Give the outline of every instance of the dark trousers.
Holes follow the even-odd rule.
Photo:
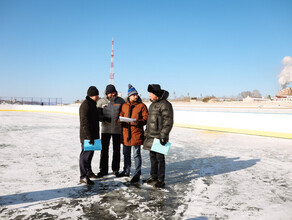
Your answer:
[[[162,154],[156,152],[150,151],[150,157],[151,167],[151,171],[150,173],[152,178],[154,179],[158,179],[160,181],[164,181],[165,177],[165,156]]]
[[[101,139],[102,147],[100,161],[100,172],[106,174],[108,173],[108,169],[109,151],[109,147],[111,136],[113,139],[113,151],[112,166],[112,170],[115,171],[119,171],[120,165],[120,148],[121,138],[121,134],[114,134],[102,133],[101,135]]]
[[[94,151],[84,151],[83,144],[81,144],[81,151],[79,160],[80,174],[80,179],[85,178],[88,174],[92,173],[91,163],[94,153]]]

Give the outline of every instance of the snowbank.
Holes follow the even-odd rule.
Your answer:
[[[266,136],[286,138],[292,138],[292,128],[288,122],[292,122],[292,114],[284,113],[246,112],[222,112],[212,111],[214,112],[206,111],[175,111],[175,122],[177,126],[219,131],[238,133]]]
[[[31,105],[15,105],[5,104],[1,104],[0,107],[0,111],[19,111],[38,112],[42,112],[61,113],[78,115],[79,113],[79,106],[74,105],[70,106],[71,105],[55,106],[49,106]]]
[[[292,127],[288,125],[292,120],[292,111],[280,111],[279,109],[259,110],[254,110],[242,108],[233,109],[229,108],[222,109],[214,108],[203,108],[205,109],[192,108],[195,106],[184,106],[182,109],[181,106],[174,106],[174,118],[175,126],[180,127],[185,127],[198,129],[237,133],[275,137],[286,138],[292,139]],[[19,111],[42,112],[48,112],[69,114],[78,115],[80,105],[56,106],[19,105],[0,105],[0,111]]]

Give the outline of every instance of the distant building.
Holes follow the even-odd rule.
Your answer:
[[[273,101],[277,101],[288,102],[292,102],[292,96],[288,96],[282,95],[284,96],[275,96],[273,99]]]
[[[242,102],[253,102],[266,101],[270,101],[270,99],[267,99],[263,97],[261,98],[256,98],[248,96],[242,100],[244,101]]]
[[[278,93],[273,99],[273,101],[291,102],[292,100],[292,88],[290,87],[291,88],[286,88],[278,91]]]
[[[291,88],[286,88],[278,91],[277,97],[278,96],[292,96],[292,88],[290,87]]]

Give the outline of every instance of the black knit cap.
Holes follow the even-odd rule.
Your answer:
[[[87,96],[95,96],[99,95],[99,93],[98,89],[94,86],[90,86],[88,89],[87,94]]]
[[[111,93],[117,92],[115,86],[111,84],[110,84],[108,85],[107,85],[105,93],[107,96],[110,92]]]
[[[161,96],[163,91],[162,92],[161,88],[159,84],[149,84],[148,87],[147,91],[150,92],[159,97]]]

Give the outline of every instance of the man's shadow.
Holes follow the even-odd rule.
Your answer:
[[[205,177],[209,177],[241,170],[254,166],[261,159],[240,160],[240,157],[228,158],[224,156],[215,156],[213,157],[199,158],[177,162],[166,164],[166,180],[168,185],[170,185],[178,183],[182,183],[187,184],[192,180],[198,178]]]
[[[191,180],[202,177],[209,177],[241,170],[254,166],[256,163],[260,162],[260,159],[241,160],[240,157],[234,157],[230,158],[223,156],[218,156],[201,158],[197,158],[173,162],[169,162],[167,155],[166,157],[166,166],[165,181],[168,186],[174,185],[178,183],[188,184]],[[150,170],[150,163],[149,167],[142,169],[142,173],[149,176]],[[147,162],[149,163],[149,158]]]
[[[193,190],[195,180],[201,179],[207,187],[213,184],[213,176],[224,174],[228,174],[232,172],[243,170],[253,166],[261,160],[258,159],[242,160],[238,157],[230,158],[223,156],[216,156],[183,160],[179,161],[171,162],[171,158],[179,158],[180,154],[176,151],[175,155],[169,154],[171,155],[166,156],[166,167],[165,180],[166,184],[165,189],[161,190],[155,188],[151,188],[146,191],[140,193],[145,200],[156,201],[154,202],[148,202],[147,206],[154,210],[159,210],[160,213],[167,213],[169,218],[173,215],[179,215],[183,219],[183,214],[187,207],[187,204],[184,204],[186,195]],[[150,170],[149,163],[149,159],[145,158],[148,166],[143,169],[141,173],[149,175]],[[207,217],[202,216],[194,219],[203,220],[208,219]],[[177,209],[181,213],[176,213]],[[185,159],[185,155],[181,157]]]
[[[51,200],[61,198],[72,198],[74,199],[90,197],[91,196],[103,194],[111,191],[117,188],[124,186],[120,181],[111,180],[110,176],[109,178],[107,179],[111,181],[94,180],[95,185],[80,185],[73,187],[62,188],[54,189],[43,190],[30,192],[25,192],[23,193],[0,196],[0,207],[12,205],[31,203],[35,203],[35,202]],[[32,204],[30,205],[26,205],[22,206],[23,209],[36,204]]]

